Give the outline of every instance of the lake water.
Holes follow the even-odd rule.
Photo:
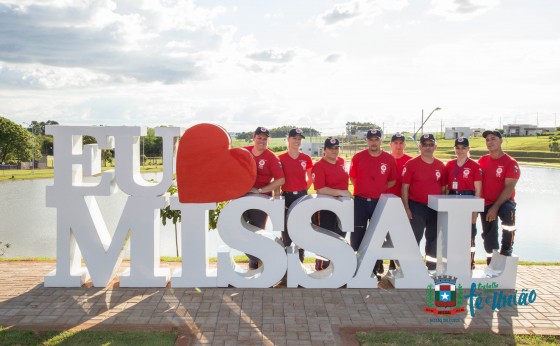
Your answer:
[[[516,190],[517,212],[517,229],[514,249],[520,260],[535,261],[560,261],[560,233],[556,228],[560,223],[560,169],[541,168],[522,166],[522,175]],[[3,257],[56,257],[56,209],[45,207],[45,188],[53,183],[53,179],[36,179],[36,180],[0,182],[0,241],[11,243],[12,246]],[[120,192],[110,197],[97,197],[109,230],[114,230],[118,222],[118,218],[127,196]],[[175,237],[173,224],[169,222],[161,230],[161,256],[175,256]],[[216,231],[209,231],[209,252],[214,257],[219,245],[223,244]],[[477,238],[477,258],[481,260],[485,257],[480,234]],[[273,231],[274,235],[279,236],[279,232]],[[481,229],[479,220],[479,234]],[[153,179],[153,176],[145,179]]]

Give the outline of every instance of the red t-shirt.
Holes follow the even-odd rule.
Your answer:
[[[271,151],[267,148],[260,156],[255,156],[252,152],[253,146],[246,146],[245,149],[247,149],[252,156],[255,161],[257,168],[257,175],[255,183],[253,187],[256,188],[261,188],[269,184],[273,179],[276,180],[284,177],[284,173],[282,169],[282,165],[280,161],[276,155]]]
[[[380,155],[376,157],[372,156],[366,149],[354,155],[351,162],[349,176],[355,180],[354,192],[354,196],[359,196],[365,198],[373,198],[378,199],[382,193],[386,193],[388,182],[397,180],[398,173],[395,159],[389,153],[382,151]]]
[[[304,153],[299,153],[298,157],[294,160],[287,151],[286,153],[279,155],[278,157],[281,162],[285,178],[285,182],[282,187],[282,191],[291,192],[306,190],[307,186],[306,176],[307,178],[307,170],[312,168],[313,164],[310,156]]]
[[[339,156],[335,164],[331,164],[322,158],[312,167],[312,174],[315,191],[325,187],[341,190],[348,190],[348,174],[345,170],[345,160]]]
[[[406,162],[403,172],[402,184],[409,184],[409,199],[419,203],[428,204],[428,195],[441,195],[442,191],[442,186],[446,185],[445,165],[439,160],[435,158],[433,162],[429,164],[423,161],[420,155]]]
[[[400,197],[402,192],[402,173],[405,165],[412,157],[406,154],[402,154],[404,155],[397,159],[396,160],[397,170],[398,174],[397,179],[395,185],[387,190],[387,193],[391,193],[396,195]]]
[[[489,154],[488,154],[481,157],[478,162],[482,170],[483,179],[482,190],[482,195],[485,199],[485,205],[491,205],[496,201],[503,190],[505,186],[505,178],[520,179],[520,170],[517,161],[510,156],[505,154],[498,159],[492,159]],[[511,195],[510,200],[514,201],[515,191]]]
[[[478,181],[482,181],[482,171],[479,164],[469,158],[460,168],[457,164],[457,159],[454,159],[446,163],[447,181],[447,186],[449,190],[454,190],[462,191],[466,190],[475,191],[474,182]],[[453,183],[455,180],[457,183],[457,187],[453,189]]]

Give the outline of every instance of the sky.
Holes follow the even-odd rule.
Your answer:
[[[508,124],[531,124],[545,127],[560,126],[560,1],[540,0],[408,0],[290,0],[274,1],[252,0],[147,0],[143,1],[75,0],[0,0],[0,115],[20,124],[25,122],[55,120],[63,125],[150,126],[170,125],[187,127],[206,122],[221,125],[230,132],[251,131],[258,126],[273,127],[285,125],[312,127],[329,135],[343,133],[346,121],[364,121],[376,123],[388,133],[399,131],[415,131],[429,115],[423,132],[434,132],[446,127],[464,126],[493,129]]]

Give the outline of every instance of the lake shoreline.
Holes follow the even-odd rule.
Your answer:
[[[0,174],[0,183],[10,181],[34,180],[43,179],[50,179],[54,178],[54,168],[49,168],[47,169],[40,169],[44,172],[37,173],[37,177],[33,176],[32,170],[28,170],[22,171],[23,170],[11,171],[2,171],[5,172],[17,172],[17,174]],[[552,163],[542,163],[528,162],[518,161],[519,165],[521,166],[545,168],[556,169],[560,169],[560,164]],[[148,173],[158,173],[162,172],[163,168],[161,167],[154,168],[149,168],[144,170],[140,169],[142,174]],[[445,164],[446,160],[442,160]],[[107,169],[108,170],[114,167],[112,167]],[[36,171],[40,171],[37,168]],[[100,174],[95,176],[100,176]],[[10,175],[13,177],[8,177]]]

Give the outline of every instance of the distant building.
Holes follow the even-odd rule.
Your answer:
[[[324,143],[322,142],[316,142],[312,143],[307,141],[303,141],[301,144],[300,148],[302,152],[308,155],[316,157],[322,155],[320,155],[322,151]]]
[[[554,132],[556,128],[552,127],[537,127],[536,125],[524,124],[511,124],[507,125],[504,125],[503,129],[504,131],[504,135],[509,136],[534,136],[548,132]]]
[[[369,130],[356,130],[355,132],[351,134],[347,134],[345,139],[349,142],[357,140],[364,140],[368,131]]]
[[[445,129],[445,133],[444,138],[447,139],[455,139],[461,137],[467,137],[467,138],[472,136],[473,130],[469,127],[451,127]]]
[[[485,130],[486,129],[480,128],[473,128],[472,131],[472,137],[476,138],[477,137],[482,137],[482,135]]]

